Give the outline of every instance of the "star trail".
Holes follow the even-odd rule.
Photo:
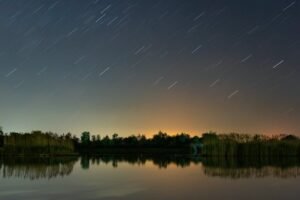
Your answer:
[[[126,0],[0,0],[0,124],[6,132],[39,130],[63,133],[70,131],[78,136],[83,130],[88,130],[95,134],[114,134],[127,135],[140,133],[150,135],[162,130],[172,134],[183,132],[199,135],[205,131],[256,133],[271,134],[289,133],[300,135],[300,77],[300,25],[300,9],[298,1],[285,0],[281,1],[267,0],[240,1],[236,0],[222,1],[202,0],[154,0],[150,1]]]

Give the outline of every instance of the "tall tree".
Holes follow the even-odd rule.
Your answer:
[[[0,125],[0,147],[3,147],[4,145],[4,135],[2,127]]]
[[[81,140],[82,144],[89,144],[90,142],[90,132],[84,131],[86,132],[83,132],[81,136]]]

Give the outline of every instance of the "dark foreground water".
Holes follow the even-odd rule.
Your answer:
[[[1,173],[0,184],[0,199],[11,200],[75,199],[93,200],[104,199],[183,199],[187,200],[194,199],[205,199],[209,200],[218,199],[224,200],[243,199],[261,199],[265,200],[290,199],[300,199],[300,166],[298,160],[292,159],[276,160],[248,160],[204,159],[198,157],[176,156],[126,156],[106,155],[104,156],[92,157],[84,156],[80,158],[10,158],[0,158],[0,169]]]

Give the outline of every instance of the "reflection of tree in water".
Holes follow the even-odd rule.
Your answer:
[[[299,159],[295,157],[275,158],[261,158],[253,157],[240,159],[240,158],[211,157],[202,159],[204,173],[208,176],[217,177],[230,178],[234,179],[245,178],[249,178],[253,177],[260,178],[271,176],[281,178],[287,178],[296,177],[300,176],[300,164]]]
[[[200,162],[200,159],[196,157],[178,156],[171,156],[167,157],[160,157],[162,158],[157,157],[153,157],[153,163],[161,168],[166,168],[169,166],[167,165],[175,164],[176,166],[184,168],[184,167],[188,167],[193,163],[197,164],[198,163]]]
[[[81,157],[81,165],[83,169],[88,169],[91,161],[91,164],[96,164],[98,165],[102,163],[108,165],[106,164],[110,164],[114,167],[118,167],[118,163],[126,162],[132,165],[145,165],[146,161],[151,161],[157,166],[160,168],[167,168],[169,165],[174,164],[178,166],[179,167],[186,167],[190,166],[191,163],[199,163],[200,161],[199,157],[190,156],[182,155],[164,155],[160,156],[154,155],[156,156],[148,155],[137,155],[133,154],[135,155],[107,155],[91,156],[85,155]]]
[[[0,169],[3,178],[15,177],[29,179],[33,180],[38,179],[48,179],[67,176],[71,174],[73,170],[74,165],[77,161],[77,158],[73,157],[65,158],[59,157],[61,158],[35,158],[22,157],[18,158],[0,158]]]
[[[192,164],[198,164],[202,163],[204,174],[208,176],[217,177],[237,179],[242,178],[261,177],[274,176],[272,177],[288,178],[300,176],[300,159],[294,157],[278,158],[263,158],[251,157],[246,159],[242,158],[208,157],[200,159],[200,157],[183,155],[148,155],[141,154],[139,155],[103,155],[95,156],[83,155],[80,161],[82,169],[89,169],[90,165],[99,165],[103,164],[118,167],[119,163],[128,163],[132,165],[142,166],[149,162],[151,162],[159,168],[167,168],[171,165],[175,165],[182,168],[190,166]],[[6,158],[0,157],[0,171],[3,178],[14,177],[29,179],[33,180],[38,179],[48,179],[67,176],[71,174],[74,166],[78,159],[74,157],[42,158],[30,158],[26,157],[12,158]]]

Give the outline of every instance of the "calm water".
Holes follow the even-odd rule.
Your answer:
[[[106,199],[198,199],[229,199],[262,199],[266,200],[289,199],[300,199],[300,168],[297,161],[293,160],[280,161],[276,160],[260,161],[241,161],[210,159],[202,160],[196,157],[174,156],[111,156],[107,156],[93,157],[45,159],[23,158],[1,158],[0,163],[1,176],[0,181],[0,199],[10,200],[15,199],[29,200],[58,199],[83,199],[87,200]]]

